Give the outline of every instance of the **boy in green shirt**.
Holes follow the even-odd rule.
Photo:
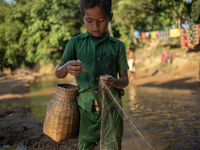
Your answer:
[[[80,150],[94,150],[100,139],[101,115],[99,109],[94,109],[101,105],[100,99],[98,98],[99,84],[100,80],[106,84],[109,88],[113,88],[117,91],[127,86],[129,82],[127,73],[128,67],[125,47],[123,43],[117,39],[110,36],[108,32],[106,31],[109,23],[112,20],[113,14],[111,11],[112,0],[81,0],[81,14],[87,29],[87,33],[78,35],[70,39],[67,44],[64,52],[60,62],[56,69],[55,74],[58,78],[65,78],[68,73],[76,77],[77,82],[79,89],[79,93],[78,102],[80,113],[80,121],[79,140],[78,144]],[[121,149],[121,141],[123,128],[122,124],[117,123],[117,120],[115,126],[117,129],[116,133],[118,141],[118,148]],[[112,116],[116,119],[121,119],[120,116]],[[107,145],[112,142],[108,141]]]

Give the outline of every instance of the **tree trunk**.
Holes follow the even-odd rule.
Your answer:
[[[130,31],[132,36],[133,42],[136,46],[138,42],[137,41],[133,34],[134,30],[134,29],[133,25],[130,25],[131,30]]]
[[[180,5],[180,10],[179,19],[179,23],[178,21],[179,25],[178,24],[180,30],[181,26],[181,20],[182,8],[182,4],[183,2],[181,0]]]
[[[157,8],[158,0],[155,1],[155,6],[153,14],[153,18],[151,26],[151,31],[153,31],[153,28],[156,16]]]

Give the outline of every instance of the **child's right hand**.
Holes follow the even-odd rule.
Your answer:
[[[71,60],[66,63],[64,64],[67,66],[65,66],[68,72],[69,73],[73,76],[79,76],[82,71],[84,70],[83,67],[82,62],[78,60],[79,61],[75,60]]]

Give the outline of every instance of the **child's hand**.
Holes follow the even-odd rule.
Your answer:
[[[82,62],[78,60],[79,61],[75,60],[71,60],[69,61],[65,64],[66,66],[65,65],[67,72],[68,70],[68,74],[69,72],[72,76],[76,76],[80,75],[80,73],[84,70],[83,67]]]
[[[111,75],[106,74],[101,76],[100,77],[100,82],[102,82],[107,85],[108,88],[111,88],[114,84],[116,79],[111,76]]]

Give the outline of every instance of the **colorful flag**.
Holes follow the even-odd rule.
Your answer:
[[[179,28],[174,28],[176,29],[170,29],[170,37],[173,38],[180,37],[180,32]]]
[[[159,31],[159,40],[165,40],[170,39],[169,30],[165,30],[163,31]]]
[[[156,36],[159,37],[159,31],[154,31],[156,32]]]
[[[149,38],[150,33],[149,32],[145,32],[146,37]]]
[[[146,36],[144,32],[142,32],[141,35],[142,39],[146,39]]]
[[[155,31],[151,31],[150,35],[151,33],[151,39],[157,39],[156,32]]]
[[[194,44],[195,46],[194,41],[194,39],[192,26],[187,27],[185,28],[187,39],[187,44],[189,49],[194,49]]]
[[[199,43],[199,25],[193,25],[193,30],[194,42],[194,46],[198,45]]]
[[[185,29],[180,29],[180,33],[181,37],[180,35],[180,41],[181,49],[187,49],[188,47],[187,42],[187,38],[186,34]]]
[[[200,38],[200,24],[199,24],[199,38]],[[200,39],[199,39],[200,40]]]

